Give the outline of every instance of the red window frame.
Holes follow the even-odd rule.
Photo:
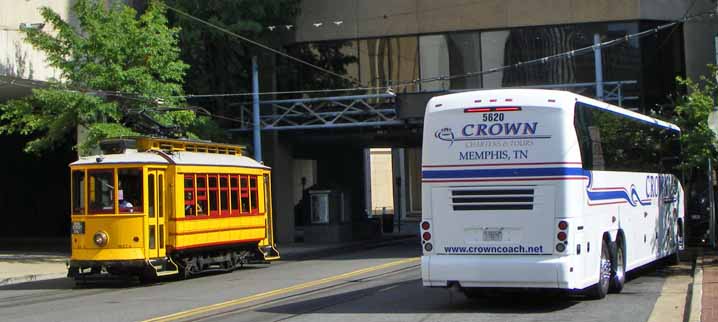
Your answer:
[[[218,202],[219,208],[218,206],[220,216],[229,216],[231,211],[231,207],[229,197],[229,175],[225,174],[219,174],[218,177],[218,198],[219,204]]]
[[[249,186],[249,175],[239,175],[240,191],[239,198],[240,202],[240,209],[241,214],[250,214],[251,204],[250,205]],[[246,197],[246,208],[244,205]]]
[[[250,213],[253,214],[259,214],[259,209],[258,204],[259,200],[258,191],[258,177],[256,176],[250,176],[249,182],[250,202]]]
[[[239,216],[241,211],[240,208],[240,191],[239,184],[240,180],[239,175],[229,175],[229,195],[230,211],[230,215],[235,216]]]
[[[185,213],[185,217],[190,216],[197,216],[197,207],[196,209],[197,197],[195,179],[195,175],[191,174],[185,174],[184,179],[186,184],[189,179],[192,183],[191,187],[188,187],[185,183],[184,190],[184,197]],[[190,194],[191,198],[187,198],[188,194]]]
[[[210,216],[219,216],[218,207],[218,196],[219,198],[218,189],[218,176],[215,174],[207,175],[207,189],[209,213]]]
[[[197,216],[207,216],[209,213],[209,206],[208,189],[207,174],[198,174],[194,176],[196,177],[195,183],[197,206],[198,206],[197,211]],[[203,201],[205,205],[204,208],[200,208]],[[200,187],[198,183],[203,182],[203,187]]]

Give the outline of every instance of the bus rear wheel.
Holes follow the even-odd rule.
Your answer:
[[[592,299],[602,299],[607,295],[612,274],[612,266],[610,253],[610,249],[608,244],[605,240],[602,242],[601,253],[601,257],[599,263],[599,278],[598,283],[588,289],[587,296]]]
[[[612,276],[610,281],[609,290],[610,293],[620,293],[624,286],[625,282],[625,254],[621,240],[616,243],[615,253],[612,272]]]

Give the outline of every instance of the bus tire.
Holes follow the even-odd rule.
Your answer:
[[[620,238],[615,244],[615,250],[612,262],[612,269],[611,278],[609,286],[609,293],[620,293],[624,287],[625,281],[625,268],[626,270],[625,252],[622,240]]]
[[[587,296],[591,299],[602,299],[607,295],[609,287],[611,276],[612,269],[610,249],[608,244],[606,240],[603,240],[601,250],[601,257],[599,263],[599,279],[597,283],[589,288],[587,292]]]
[[[680,257],[678,247],[677,245],[674,250],[674,253],[668,256],[666,261],[668,265],[678,265],[680,262]]]

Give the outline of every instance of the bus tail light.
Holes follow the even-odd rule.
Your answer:
[[[502,112],[521,111],[521,107],[515,106],[505,106],[503,107],[476,107],[466,108],[464,109],[464,113],[475,113],[496,112]]]
[[[557,234],[557,237],[560,242],[561,241],[565,241],[567,237],[567,234],[564,232],[562,231]]]
[[[423,248],[425,252],[430,252],[433,250],[433,246],[431,242],[430,242],[432,237],[431,230],[430,231],[431,225],[430,221],[424,220],[423,222],[422,220],[420,227],[422,232],[421,239],[422,237]]]
[[[561,230],[566,230],[568,227],[568,223],[565,221],[560,221],[558,225],[558,228]]]
[[[555,250],[560,253],[562,253],[566,251],[568,242],[568,232],[567,230],[569,226],[568,222],[564,220],[562,220],[558,222],[557,226],[559,230],[557,234],[556,235],[558,242],[555,247]]]

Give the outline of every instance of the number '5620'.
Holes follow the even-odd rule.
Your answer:
[[[504,119],[504,114],[502,113],[486,113],[482,115],[482,119],[484,122],[488,122],[503,121]]]

